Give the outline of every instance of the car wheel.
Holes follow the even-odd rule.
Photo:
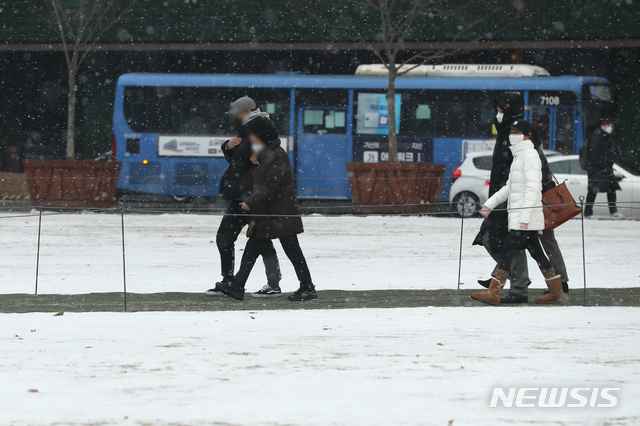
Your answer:
[[[193,201],[193,197],[189,196],[180,196],[172,195],[172,197],[175,202],[182,203],[189,203]]]
[[[473,217],[477,215],[481,207],[479,201],[479,197],[473,193],[465,191],[456,195],[453,200],[453,209],[459,216],[467,218]]]

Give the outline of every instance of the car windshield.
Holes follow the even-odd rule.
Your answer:
[[[617,165],[624,169],[626,171],[636,176],[640,176],[640,164],[635,160],[631,158],[627,157],[618,157],[615,161]]]

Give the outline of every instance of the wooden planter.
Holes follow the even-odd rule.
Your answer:
[[[121,166],[121,162],[82,160],[24,160],[25,171],[33,206],[38,204],[41,199],[44,206],[53,207],[85,207],[104,208],[111,207],[115,199],[115,194]]]
[[[446,165],[419,163],[347,163],[347,167],[352,197],[357,211],[365,213],[433,213],[436,209]]]

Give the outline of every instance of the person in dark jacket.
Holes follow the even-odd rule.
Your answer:
[[[524,118],[524,98],[519,92],[507,92],[494,99],[495,115],[494,122],[497,132],[492,158],[492,166],[489,184],[489,198],[497,192],[506,184],[513,159],[509,141],[510,127],[513,123]],[[497,261],[509,232],[508,225],[508,215],[505,202],[496,208],[483,222],[473,244],[484,246],[488,253]],[[518,250],[513,256],[510,274],[511,289],[524,289],[520,291],[526,297],[527,288],[530,283],[528,273],[526,255],[524,250]],[[486,288],[490,285],[491,279],[477,281]],[[493,277],[497,272],[497,268],[492,275]]]
[[[613,173],[613,169],[615,149],[611,135],[613,128],[612,120],[607,118],[600,119],[600,126],[592,132],[588,141],[587,152],[588,192],[586,198],[585,217],[589,218],[593,218],[593,204],[598,193],[607,193],[610,214],[613,219],[624,219],[623,215],[617,211],[616,201],[616,191],[621,189]]]
[[[263,118],[255,118],[247,126],[256,160],[259,165],[254,175],[254,192],[239,204],[244,211],[252,211],[255,216],[251,226],[248,240],[242,258],[240,269],[231,283],[224,283],[219,287],[223,293],[241,301],[244,295],[244,287],[257,258],[267,252],[273,250],[272,239],[279,239],[286,254],[294,267],[301,287],[287,298],[292,301],[302,301],[316,299],[317,295],[306,260],[300,247],[297,235],[303,232],[303,224],[300,215],[290,161],[286,152],[281,146],[276,130],[269,121]]]
[[[253,119],[260,118],[268,121],[270,115],[260,111],[253,99],[245,96],[235,101],[228,113],[233,117],[238,136],[223,143],[222,150],[229,165],[221,180],[220,187],[220,192],[223,198],[230,202],[217,232],[216,241],[220,255],[221,263],[222,281],[217,283],[215,287],[206,291],[207,295],[213,296],[222,295],[219,289],[220,283],[229,283],[234,279],[235,259],[235,243],[242,229],[251,222],[251,213],[240,208],[240,202],[251,195],[253,187],[253,174],[256,168],[251,159],[252,153],[251,144],[246,127]],[[274,249],[267,249],[262,252],[268,283],[261,290],[254,294],[255,297],[277,297],[281,295],[279,284],[281,276],[277,255]]]

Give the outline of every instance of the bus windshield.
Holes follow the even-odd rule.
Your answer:
[[[289,103],[290,91],[286,89],[276,89],[189,87],[171,87],[129,86],[125,89],[124,112],[125,118],[132,131],[142,133],[181,135],[232,135],[236,133],[232,120],[226,113],[234,100],[246,95],[254,99],[261,110],[270,114],[272,121],[281,135],[287,135],[289,122]]]
[[[599,124],[599,119],[603,116],[613,116],[613,102],[611,86],[606,84],[587,84],[582,87],[583,127],[585,135],[589,135]]]

